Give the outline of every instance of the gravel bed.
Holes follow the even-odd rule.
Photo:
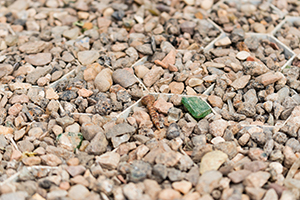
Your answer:
[[[112,1],[9,0],[0,2],[0,200],[57,199],[134,200],[138,199],[183,200],[274,200],[299,199],[300,171],[300,119],[300,61],[298,39],[298,25],[288,17],[283,20],[284,15],[299,16],[297,1],[266,1],[241,4],[234,1],[192,0],[175,1],[140,0]]]

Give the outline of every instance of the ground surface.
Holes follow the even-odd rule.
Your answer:
[[[137,0],[116,1],[68,0],[1,0],[0,15],[0,200],[47,199],[98,199],[135,200],[139,199],[230,200],[287,200],[300,198],[300,119],[300,67],[300,20],[299,16],[300,6],[299,1],[254,1],[243,3],[238,1],[184,0],[157,1]],[[200,113],[188,111],[188,105],[183,105],[182,98],[195,96],[203,101],[194,105],[209,109],[211,113],[200,119],[192,117]]]

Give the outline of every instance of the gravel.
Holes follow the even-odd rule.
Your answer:
[[[152,199],[264,199],[299,199],[300,162],[299,131],[300,101],[299,52],[299,23],[288,18],[283,19],[284,15],[299,16],[299,3],[292,1],[275,1],[258,3],[240,3],[235,1],[187,0],[178,2],[152,1],[60,1],[54,0],[42,1],[2,1],[0,19],[0,199]],[[193,117],[202,114],[203,118],[197,119]],[[283,20],[282,26],[276,26]]]

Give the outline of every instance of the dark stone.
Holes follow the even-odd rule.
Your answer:
[[[153,175],[155,180],[160,183],[164,180],[166,179],[168,173],[167,168],[165,165],[161,164],[158,164],[154,165],[152,172]]]
[[[180,131],[179,127],[176,123],[172,123],[168,128],[167,133],[167,138],[171,140],[172,139],[173,139],[179,136],[180,135]]]
[[[150,177],[151,173],[151,165],[148,163],[141,160],[134,160],[130,166],[129,173],[129,180],[136,183],[144,180],[148,177]]]
[[[68,101],[69,101],[76,98],[77,97],[77,93],[75,91],[71,90],[66,90],[68,91],[64,91],[61,95],[60,93],[60,96],[59,96],[61,100]]]
[[[234,28],[230,35],[230,38],[232,43],[236,43],[240,41],[243,41],[245,37],[245,31],[241,28],[236,28],[235,30]]]

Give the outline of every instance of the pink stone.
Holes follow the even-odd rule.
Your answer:
[[[172,107],[173,107],[173,104],[168,102],[165,100],[161,98],[159,98],[159,99],[155,101],[153,106],[154,106],[155,109],[159,111],[159,112],[164,114],[168,114],[168,110]]]
[[[19,114],[19,113],[22,109],[22,105],[19,103],[14,104],[13,106],[9,108],[8,113],[10,115],[14,115],[15,116]]]
[[[94,93],[90,90],[88,90],[84,88],[80,88],[82,89],[79,89],[77,93],[79,94],[77,95],[84,97],[88,97],[92,95]]]
[[[143,110],[136,110],[132,116],[133,117],[135,118],[137,123],[140,124],[142,120],[143,121],[146,120],[150,120],[150,115],[149,117],[148,113]]]

